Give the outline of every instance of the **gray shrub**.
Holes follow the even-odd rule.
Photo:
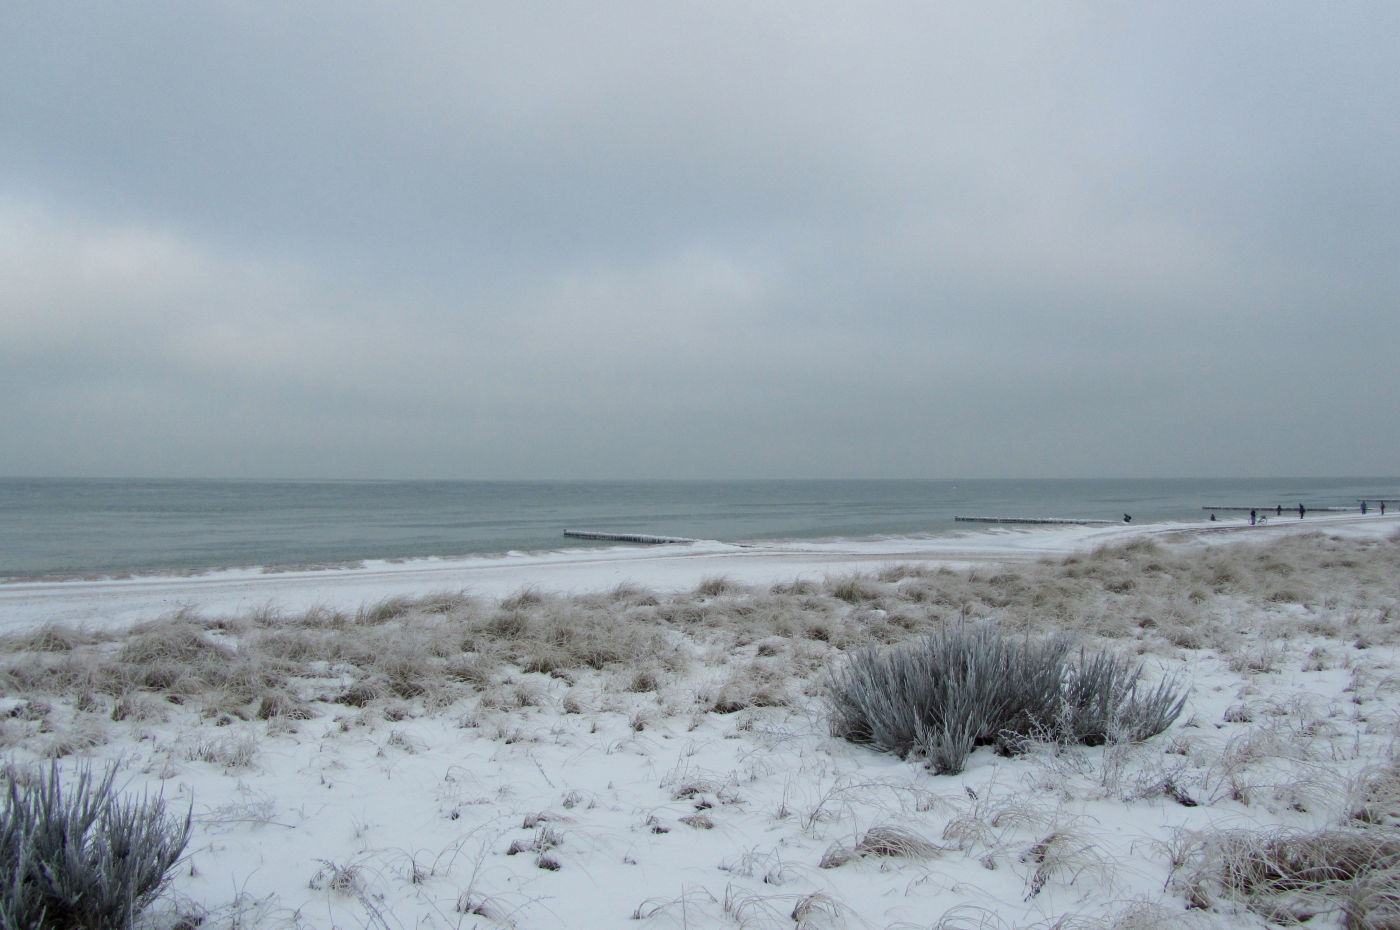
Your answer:
[[[23,786],[11,781],[0,808],[0,930],[125,930],[165,886],[169,871],[182,854],[190,836],[190,817],[167,818],[162,800],[122,799],[114,789],[115,767],[95,778],[90,769],[80,769],[73,784],[62,785],[57,765],[52,765],[45,776]]]
[[[855,652],[828,680],[826,694],[834,735],[902,756],[921,756],[935,773],[958,773],[975,746],[994,744],[1013,753],[1030,740],[1053,740],[1097,745],[1112,740],[1141,740],[1161,732],[1178,717],[1186,700],[1170,679],[1145,695],[1138,692],[1141,668],[1104,652],[1070,659],[1071,643],[1063,637],[1038,640],[1005,637],[990,626],[949,626],[917,641],[885,650],[868,648]]]

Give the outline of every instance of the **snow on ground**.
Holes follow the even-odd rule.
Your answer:
[[[56,698],[6,697],[0,744],[12,776],[45,754],[63,754],[63,766],[118,760],[125,791],[161,795],[174,811],[193,810],[195,833],[169,893],[149,918],[161,927],[592,928],[623,927],[1265,927],[1259,900],[1219,888],[1220,837],[1357,826],[1356,805],[1376,801],[1380,826],[1400,811],[1384,790],[1400,728],[1393,588],[1312,593],[1303,548],[1246,562],[1234,549],[1324,531],[1338,563],[1396,547],[1394,518],[1327,518],[1259,527],[1062,527],[939,538],[796,544],[750,549],[706,543],[680,549],[606,549],[273,575],[231,572],[195,577],[14,585],[0,587],[0,627],[20,632],[51,622],[120,626],[192,605],[205,619],[252,610],[353,609],[387,597],[467,588],[482,600],[531,592],[618,592],[623,581],[665,592],[709,588],[694,598],[742,617],[776,583],[814,599],[795,579],[829,580],[895,563],[973,571],[913,576],[928,604],[942,590],[1017,590],[1016,571],[1030,572],[1023,599],[1001,609],[985,593],[972,614],[1015,623],[1062,602],[1081,612],[1058,625],[1145,660],[1151,680],[1174,674],[1191,691],[1186,711],[1170,730],[1138,745],[1036,748],[1010,759],[979,748],[960,775],[943,775],[829,736],[816,671],[793,668],[786,701],[718,713],[711,699],[740,664],[799,660],[833,635],[815,628],[759,638],[694,633],[696,662],[632,689],[618,670],[507,671],[471,697],[446,701],[314,702],[314,716],[260,719],[149,700],[128,716],[114,709],[88,720]],[[1342,926],[1345,901],[1290,892],[1266,899],[1313,926]],[[852,599],[850,623],[885,623],[906,608]],[[1163,546],[1095,561],[1092,549],[1151,537]],[[1047,590],[1069,599],[1039,604]]]

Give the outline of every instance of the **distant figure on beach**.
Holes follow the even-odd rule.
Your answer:
[[[1257,521],[1257,510],[1251,508],[1250,515],[1250,525],[1252,526],[1256,525]]]
[[[1209,517],[1210,522],[1216,522],[1217,519],[1215,513],[1212,512]]]
[[[1123,521],[1126,523],[1130,523],[1132,518],[1130,514],[1125,513],[1123,516]]]
[[[1303,504],[1300,502],[1298,506],[1299,518],[1302,519],[1305,517],[1306,510]]]
[[[1367,513],[1367,501],[1363,500],[1360,503],[1360,511],[1363,516]]]
[[[1281,516],[1281,504],[1277,505],[1276,506],[1276,516]]]

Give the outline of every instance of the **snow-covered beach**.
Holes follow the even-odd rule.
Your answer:
[[[1327,516],[1248,523],[1042,528],[927,537],[741,547],[716,543],[370,564],[352,568],[0,585],[0,632],[6,633],[0,742],[12,778],[53,757],[65,768],[116,761],[125,791],[159,793],[174,810],[193,809],[194,835],[169,891],[147,918],[164,927],[1239,927],[1310,918],[1309,926],[1383,926],[1397,918],[1394,851],[1400,801],[1396,538],[1400,517]],[[1167,731],[1142,742],[1091,747],[1038,744],[1007,758],[978,748],[961,774],[947,775],[831,736],[822,692],[828,671],[865,643],[893,646],[950,623],[985,621],[1017,634],[1064,633],[1142,662],[1149,683],[1173,677],[1188,691],[1186,709]],[[1344,844],[1375,839],[1374,862],[1307,880],[1269,872],[1304,862],[1289,838],[1341,861]]]
[[[0,2],[0,927],[0,930],[761,930],[1400,930],[1400,223],[1400,3],[820,3],[102,2]]]
[[[0,633],[56,622],[118,627],[185,607],[216,614],[270,608],[299,612],[315,607],[349,610],[386,598],[455,590],[497,599],[528,585],[555,593],[594,592],[627,582],[665,590],[684,590],[708,576],[723,575],[743,584],[770,584],[795,578],[816,579],[848,571],[863,571],[888,561],[957,567],[992,561],[1015,561],[1056,556],[1139,538],[1252,531],[1265,536],[1328,528],[1338,532],[1368,532],[1386,519],[1375,514],[1358,523],[1353,517],[1332,515],[1299,520],[1286,518],[1253,528],[1242,519],[1203,524],[1140,524],[984,529],[937,536],[821,541],[786,541],[769,545],[737,545],[714,541],[652,547],[622,546],[449,559],[366,561],[352,567],[330,566],[271,571],[255,567],[181,575],[152,574],[143,576],[0,584]]]

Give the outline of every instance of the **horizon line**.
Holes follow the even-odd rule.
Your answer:
[[[1187,481],[1232,480],[1278,481],[1295,480],[1375,480],[1400,481],[1400,475],[1299,474],[1261,475],[1198,475],[1176,476],[1167,475],[1017,476],[963,476],[941,477],[880,476],[732,477],[707,478],[685,477],[553,477],[527,478],[467,477],[390,477],[159,475],[76,475],[0,474],[0,481],[142,481],[382,483],[474,483],[529,484],[674,483],[850,482],[1065,481]]]

